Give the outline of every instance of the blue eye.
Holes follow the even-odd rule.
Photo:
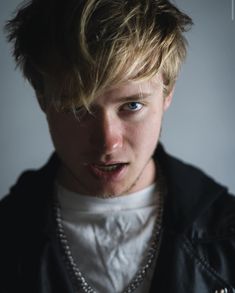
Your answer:
[[[137,111],[138,111],[142,109],[143,105],[142,103],[138,102],[131,102],[126,104],[125,104],[123,108],[123,109],[129,111],[134,111],[132,112]]]

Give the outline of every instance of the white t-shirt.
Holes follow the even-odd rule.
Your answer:
[[[57,184],[56,183],[59,203],[60,203],[65,233],[67,236],[73,257],[80,270],[88,283],[97,293],[116,293],[123,292],[137,272],[146,256],[153,233],[152,233],[156,219],[159,196],[156,183],[138,192],[113,198],[106,199],[74,193]],[[153,271],[153,265],[144,281],[135,292],[142,293],[148,293]]]

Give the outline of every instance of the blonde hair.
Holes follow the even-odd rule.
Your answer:
[[[160,70],[163,74],[164,88],[164,94],[167,95],[173,88],[181,65],[185,58],[187,42],[183,34],[192,24],[192,20],[167,0],[134,0],[130,1],[120,0],[69,0],[65,1],[59,0],[32,0],[20,8],[14,18],[7,23],[8,41],[13,42],[14,48],[13,53],[17,63],[21,68],[25,77],[29,80],[36,92],[44,97],[46,103],[52,103],[59,109],[81,106],[89,107],[90,103],[109,87],[129,81],[147,80],[155,76]]]

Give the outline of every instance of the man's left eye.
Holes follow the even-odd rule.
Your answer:
[[[142,103],[138,102],[131,102],[129,103],[128,103],[123,106],[123,110],[127,111],[131,111],[135,112],[133,111],[138,111],[142,109],[143,105]]]

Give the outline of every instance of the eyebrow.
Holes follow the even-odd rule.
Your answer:
[[[117,99],[117,102],[130,101],[137,101],[146,99],[153,94],[149,93],[137,93],[139,94],[135,94],[127,96],[122,96]]]

